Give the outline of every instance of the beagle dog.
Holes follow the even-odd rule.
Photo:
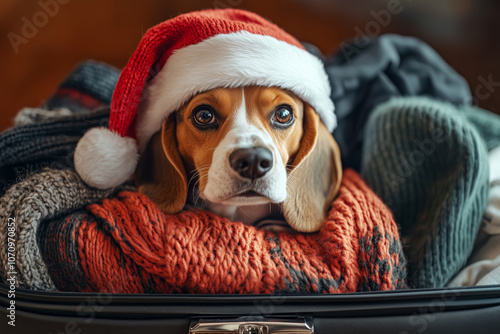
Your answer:
[[[177,111],[164,120],[161,131],[153,136],[139,162],[135,175],[135,181],[139,191],[145,194],[165,212],[171,214],[179,212],[188,204],[243,223],[278,231],[291,228],[301,232],[311,232],[319,230],[329,207],[339,189],[342,173],[339,148],[313,108],[289,91],[273,87],[250,86],[242,88],[218,88],[201,93],[193,97]]]

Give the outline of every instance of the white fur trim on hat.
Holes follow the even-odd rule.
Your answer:
[[[216,35],[199,43],[176,50],[168,59],[163,67],[151,82],[146,92],[146,102],[138,113],[137,136],[141,153],[151,136],[161,128],[163,119],[179,108],[194,95],[212,89],[222,87],[233,88],[253,85],[274,86],[290,90],[313,107],[329,130],[333,131],[336,125],[333,103],[330,98],[330,84],[322,63],[317,57],[302,49],[270,36],[253,34],[246,31]]]
[[[76,148],[74,158],[75,168],[78,173],[85,183],[93,187],[101,189],[106,189],[115,187],[127,181],[133,174],[137,165],[138,157],[136,141],[132,138],[124,137],[103,127],[90,129],[79,141]]]

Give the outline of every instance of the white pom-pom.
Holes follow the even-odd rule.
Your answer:
[[[93,128],[87,132],[79,141],[76,148],[74,158],[75,168],[78,173],[85,183],[95,188],[104,189],[115,187],[127,181],[134,174],[138,159],[137,144],[133,138],[123,137],[107,128],[102,127],[100,128]]]

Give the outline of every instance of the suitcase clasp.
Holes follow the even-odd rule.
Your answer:
[[[223,334],[227,333],[248,334],[283,334],[287,333],[302,334],[314,334],[313,321],[311,317],[291,318],[282,318],[244,317],[233,319],[214,319],[208,318],[192,319],[189,334]]]

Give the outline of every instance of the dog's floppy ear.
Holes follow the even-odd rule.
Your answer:
[[[176,137],[176,120],[173,113],[169,118],[164,121],[162,131],[155,134],[149,142],[145,151],[142,155],[137,169],[135,175],[135,181],[138,191],[146,195],[163,211],[170,214],[176,213],[182,210],[186,202],[188,189],[185,169],[179,152]]]
[[[306,104],[304,110],[304,130],[300,148],[292,162],[292,169],[288,177],[287,191],[288,195],[282,206],[284,216],[289,225],[296,230],[302,232],[313,232],[320,229],[330,206],[339,189],[342,176],[342,171],[339,147],[312,107]]]

